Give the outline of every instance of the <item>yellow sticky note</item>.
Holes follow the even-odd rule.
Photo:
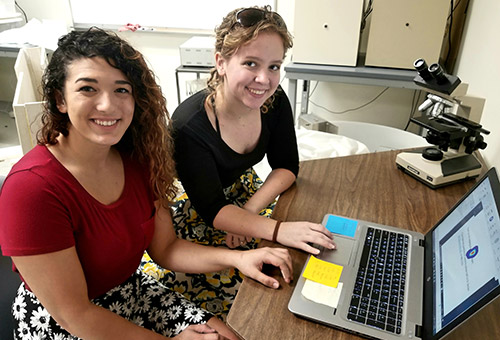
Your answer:
[[[343,269],[343,266],[338,265],[318,259],[314,256],[310,256],[310,257],[303,274],[303,277],[312,281],[336,288],[339,282],[340,277]]]

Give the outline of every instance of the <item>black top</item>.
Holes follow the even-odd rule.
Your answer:
[[[286,94],[279,88],[272,106],[267,113],[261,113],[262,130],[258,143],[253,151],[243,154],[237,153],[226,144],[220,137],[209,121],[204,105],[208,92],[203,90],[193,95],[178,106],[172,117],[174,132],[176,169],[181,182],[194,207],[207,224],[211,224],[222,207],[231,203],[225,197],[223,190],[231,185],[248,169],[262,160],[266,154],[271,169],[282,168],[290,170],[297,176],[299,167],[299,160],[291,106]]]

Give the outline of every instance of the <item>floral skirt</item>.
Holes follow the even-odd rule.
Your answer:
[[[233,302],[244,276],[238,270],[233,268],[218,272],[199,274],[187,274],[169,271],[162,268],[153,262],[146,252],[140,265],[144,272],[156,278],[168,287],[183,294],[187,298],[198,306],[209,311],[224,321]],[[177,237],[201,244],[219,247],[226,247],[225,237],[226,233],[204,223],[203,219],[198,215],[184,191],[180,190],[181,194],[176,198],[173,208],[173,216]],[[237,182],[230,187],[225,189],[226,198],[236,205],[243,206],[254,193],[264,184],[253,169],[248,169]],[[270,217],[276,203],[275,201],[259,213],[263,216]],[[244,250],[256,248],[259,240],[254,240],[238,248]]]
[[[105,308],[142,327],[152,330],[167,337],[172,337],[177,335],[191,324],[199,324],[206,323],[213,315],[189,302],[180,294],[169,289],[153,278],[137,270],[128,280],[101,296],[91,301],[96,305]],[[73,336],[57,324],[33,293],[26,289],[24,283],[22,283],[12,306],[12,310],[15,322],[14,339],[47,339],[74,340],[79,338]]]

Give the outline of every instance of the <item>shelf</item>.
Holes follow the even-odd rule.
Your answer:
[[[309,88],[307,82],[312,80],[352,84],[382,86],[397,88],[403,88],[421,90],[422,88],[414,83],[413,79],[417,74],[416,70],[395,69],[375,67],[359,66],[354,67],[350,66],[322,65],[296,63],[292,62],[284,67],[286,73],[285,77],[289,79],[289,97],[295,117],[297,90],[297,80],[301,79],[305,81],[305,85],[302,92],[302,103],[301,113],[307,113],[308,97]]]

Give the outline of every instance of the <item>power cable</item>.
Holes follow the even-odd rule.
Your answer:
[[[16,2],[18,1],[15,1],[15,4],[17,8],[21,11],[24,16],[25,22],[28,23],[27,15],[26,14],[22,7]]]
[[[366,103],[354,108],[352,108],[342,111],[334,111],[327,108],[318,104],[311,100],[309,100],[312,104],[327,111],[328,112],[335,114],[341,114],[349,112],[358,110],[367,106],[375,101],[384,93],[390,88],[388,87],[385,88],[385,89],[381,91],[378,95],[371,100]]]

